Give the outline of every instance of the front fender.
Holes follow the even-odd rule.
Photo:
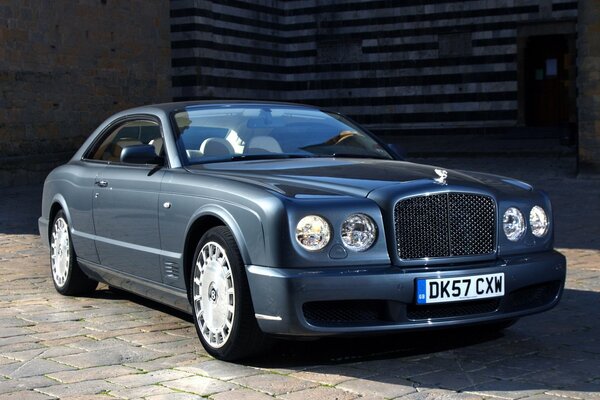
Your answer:
[[[238,205],[230,205],[230,208],[238,209],[239,211],[232,210],[239,215],[234,216],[231,212],[222,206],[217,204],[208,204],[198,208],[191,217],[185,231],[185,237],[188,237],[193,226],[201,218],[209,216],[214,217],[222,221],[231,231],[235,239],[241,254],[243,260],[246,265],[252,264],[252,260],[260,257],[260,255],[265,253],[264,236],[263,226],[259,215],[252,210]],[[239,220],[244,227],[244,230],[240,227]],[[251,247],[252,252],[248,251]]]

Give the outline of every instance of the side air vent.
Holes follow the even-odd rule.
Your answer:
[[[179,278],[180,271],[179,270],[179,265],[175,263],[171,262],[165,262],[164,267],[164,274],[166,278],[175,280]]]

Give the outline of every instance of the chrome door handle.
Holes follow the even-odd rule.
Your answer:
[[[95,184],[96,185],[100,187],[107,187],[108,185],[108,181],[102,180],[98,181],[96,181]]]

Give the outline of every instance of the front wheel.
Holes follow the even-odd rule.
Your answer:
[[[249,289],[241,256],[231,232],[226,227],[221,226],[210,229],[203,235],[196,248],[193,266],[190,277],[193,315],[197,333],[206,351],[216,358],[229,361],[244,358],[261,351],[266,343],[264,335],[260,330],[255,319]]]
[[[64,295],[75,295],[91,293],[96,289],[98,282],[91,279],[82,272],[77,262],[71,239],[68,222],[66,216],[61,209],[56,215],[53,221],[52,229],[50,237],[50,247],[51,271],[54,285],[57,291]]]

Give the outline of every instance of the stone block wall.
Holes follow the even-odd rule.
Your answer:
[[[578,54],[578,73],[577,84],[578,92],[579,146],[579,169],[581,174],[600,176],[600,18],[600,2],[596,0],[579,0],[579,11],[577,48]]]
[[[518,38],[520,29],[532,25],[554,27],[560,24],[574,24],[577,18],[577,0],[405,0],[401,1],[319,0],[172,0],[171,5],[173,64],[173,90],[176,99],[267,99],[300,102],[334,108],[377,131],[434,132],[445,130],[480,133],[489,128],[504,131],[519,124]]]
[[[8,0],[0,3],[0,186],[28,183],[42,180],[51,167],[68,159],[87,136],[107,117],[116,111],[142,104],[169,101],[171,97],[169,10],[169,0]]]

